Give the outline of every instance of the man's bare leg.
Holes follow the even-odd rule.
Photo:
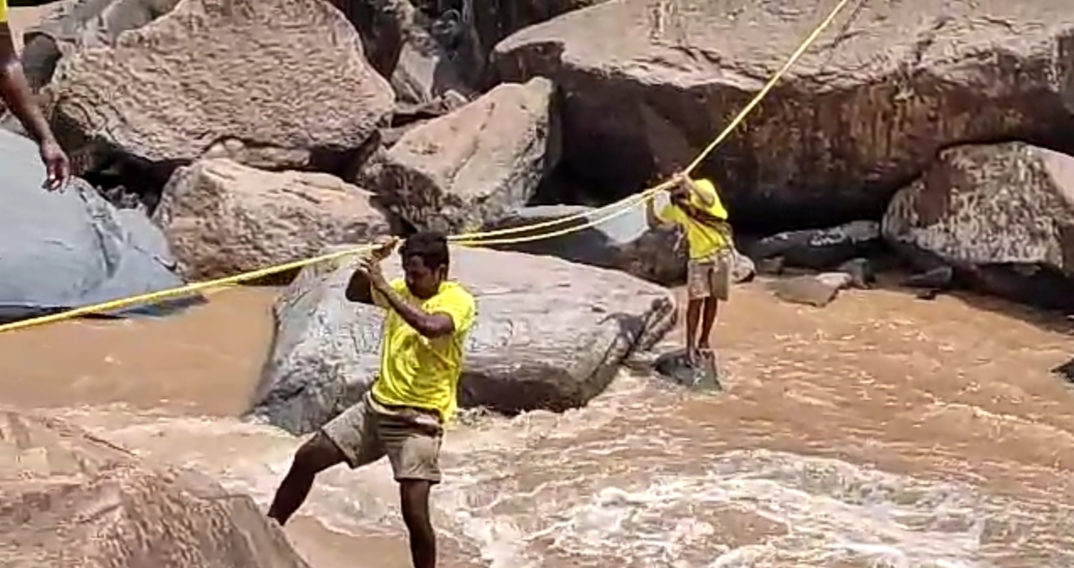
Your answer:
[[[290,469],[278,489],[267,515],[283,526],[306,499],[312,487],[315,478],[318,473],[345,460],[344,456],[337,446],[324,433],[318,432],[298,449]]]
[[[715,297],[704,298],[701,328],[701,334],[698,343],[698,347],[699,351],[710,351],[712,347],[710,338],[712,330],[717,319],[719,303],[719,300]]]
[[[686,333],[687,355],[689,361],[692,365],[697,362],[698,349],[697,334],[704,302],[704,298],[688,299],[686,319]]]
[[[436,540],[429,513],[429,494],[432,483],[424,480],[401,480],[400,485],[400,494],[403,517],[409,533],[409,538],[412,560],[414,568],[435,568],[436,562]]]

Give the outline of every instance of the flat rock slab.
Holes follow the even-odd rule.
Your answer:
[[[461,247],[452,249],[451,274],[475,295],[479,313],[469,340],[459,396],[461,407],[486,407],[509,414],[535,409],[561,411],[585,404],[609,385],[621,362],[633,352],[653,345],[672,326],[676,315],[671,291],[619,272],[590,267],[548,257]],[[275,305],[276,335],[251,415],[293,432],[308,432],[318,427],[362,396],[378,370],[383,313],[379,308],[346,302],[343,294],[354,264],[337,268],[319,265],[305,269]],[[384,266],[389,276],[401,273],[396,257]]]
[[[13,568],[35,568],[47,566],[77,566],[81,568],[181,568],[202,567],[225,568],[310,568],[292,549],[282,531],[264,516],[249,496],[229,493],[214,481],[192,471],[151,465],[122,449],[63,422],[44,416],[30,415],[8,408],[0,408],[0,497],[4,514],[0,516],[0,565]]]
[[[60,61],[53,86],[58,134],[68,148],[96,147],[96,162],[113,150],[164,167],[191,162],[210,152],[217,157],[231,157],[249,165],[271,168],[305,168],[337,154],[348,154],[361,147],[393,108],[394,96],[388,83],[365,61],[359,35],[341,13],[323,0],[183,0],[169,13],[140,28],[121,34],[114,45],[81,50]]]

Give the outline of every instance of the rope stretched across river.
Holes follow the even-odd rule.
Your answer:
[[[89,315],[109,312],[138,305],[149,305],[174,297],[187,295],[256,280],[320,263],[333,261],[371,251],[376,245],[366,244],[353,248],[277,265],[217,279],[189,284],[179,287],[118,299],[6,324],[0,326],[0,332],[8,332]],[[670,188],[675,182],[666,181],[656,186],[596,210],[523,226],[449,236],[450,242],[465,246],[490,246],[523,243],[555,238],[595,227],[626,213],[635,207],[653,199],[657,193]],[[779,70],[708,146],[681,172],[687,175],[692,174],[718,146],[722,144],[768,94],[775,85],[830,25],[851,0],[840,0],[827,16],[803,41]],[[535,234],[523,234],[569,224],[566,228]],[[576,225],[569,225],[587,218],[586,222]]]

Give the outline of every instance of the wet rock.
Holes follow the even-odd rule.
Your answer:
[[[853,281],[851,275],[840,272],[834,272],[799,276],[774,281],[769,285],[777,298],[790,303],[810,305],[816,307],[824,307],[834,301],[840,291],[849,288]]]
[[[1069,361],[1052,369],[1052,373],[1061,377],[1069,383],[1074,384],[1074,359]]]
[[[326,246],[347,243],[370,242],[377,236],[391,233],[387,216],[371,202],[371,194],[328,174],[305,172],[267,172],[244,166],[227,159],[209,159],[177,170],[164,190],[164,199],[153,218],[162,229],[188,277],[202,279],[225,276],[318,255]]]
[[[785,232],[762,239],[751,245],[747,252],[754,259],[764,259],[778,257],[782,259],[782,266],[821,270],[832,269],[853,258],[869,254],[880,242],[880,224],[872,221],[857,221],[826,229],[816,229]]]
[[[233,158],[249,165],[274,169],[319,169],[333,171],[346,165],[393,109],[391,86],[364,60],[359,35],[341,13],[322,0],[184,0],[172,12],[136,30],[124,32],[115,46],[83,50],[61,59],[54,84],[56,132],[66,148],[94,148],[88,169],[94,169],[116,151],[142,161],[167,174],[175,167],[207,155]]]
[[[927,166],[938,150],[957,143],[1003,139],[1068,140],[1072,126],[1074,5],[1064,0],[984,3],[967,0],[909,0],[898,2],[867,2],[847,8],[749,118],[749,127],[738,130],[705,164],[700,174],[717,178],[738,218],[778,225],[827,225],[879,215],[892,193]],[[609,197],[617,197],[651,178],[662,152],[681,162],[689,161],[754,96],[828,10],[811,1],[654,2],[647,0],[621,0],[570,13],[520,31],[496,45],[493,62],[502,80],[522,81],[535,76],[550,77],[562,92],[566,165]]]
[[[584,266],[549,257],[469,248],[453,248],[452,277],[463,283],[477,298],[478,320],[469,340],[459,396],[461,407],[488,407],[505,414],[534,409],[561,411],[586,404],[609,384],[621,362],[635,350],[652,346],[674,322],[674,306],[670,291],[619,272]],[[275,307],[277,334],[250,414],[296,433],[315,429],[359,398],[378,369],[382,313],[379,308],[346,302],[343,294],[353,266],[336,269],[320,266],[306,268],[279,299]],[[398,261],[393,258],[384,265],[388,277],[399,274]]]
[[[945,265],[956,284],[964,285],[1016,301],[1053,309],[1074,309],[1074,197],[1074,157],[1024,143],[1017,142],[993,145],[968,145],[946,149],[923,176],[894,197],[883,220],[883,233],[894,249],[923,271],[936,271],[936,277],[942,277]]]
[[[309,568],[290,547],[284,534],[265,517],[250,497],[225,491],[219,484],[193,471],[153,466],[120,448],[62,422],[0,408],[0,498],[4,504],[4,515],[0,516],[0,565],[12,567],[77,566],[84,568],[187,568],[198,566],[221,568]]]
[[[837,270],[850,276],[851,280],[850,287],[862,289],[868,289],[876,280],[874,268],[869,259],[863,258],[856,258],[845,262],[839,266]]]
[[[551,109],[552,84],[544,79],[536,79],[524,85],[503,84],[451,114],[427,122],[409,131],[378,160],[372,160],[361,176],[367,186],[376,191],[387,208],[415,227],[454,233],[474,229],[523,205],[532,197],[544,175],[555,166],[559,158],[559,136]]]
[[[698,363],[692,363],[688,360],[685,349],[679,349],[660,354],[653,363],[653,370],[663,377],[681,386],[710,390],[722,390],[718,377],[718,371],[714,357],[708,357]]]

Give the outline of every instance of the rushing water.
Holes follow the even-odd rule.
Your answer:
[[[895,291],[848,292],[825,310],[779,304],[759,283],[738,289],[717,330],[727,391],[713,394],[690,392],[627,371],[589,407],[559,415],[537,411],[511,419],[468,412],[448,433],[444,451],[445,482],[435,490],[435,515],[446,567],[651,567],[688,568],[745,566],[890,567],[1074,567],[1074,391],[1047,371],[1070,357],[1074,343],[1062,321],[1048,320],[997,303],[945,297],[929,303]],[[269,291],[238,289],[189,315],[164,321],[84,322],[2,336],[4,388],[17,403],[43,405],[147,456],[206,471],[265,506],[299,442],[282,431],[232,418],[247,400],[269,336]],[[353,472],[341,467],[325,472],[289,535],[314,566],[407,567],[408,561],[390,468],[384,462]]]

